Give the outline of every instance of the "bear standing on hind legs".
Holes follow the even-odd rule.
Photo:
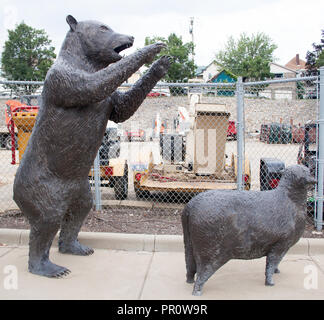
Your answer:
[[[165,56],[153,63],[149,71],[126,92],[118,92],[116,89],[144,64],[153,62],[154,58],[165,46],[162,42],[147,46],[124,58],[119,55],[121,51],[132,46],[134,37],[116,33],[105,24],[95,21],[86,21],[78,22],[72,16],[68,16],[67,21],[70,27],[57,59],[47,74],[42,94],[42,102],[34,129],[16,175],[14,185],[14,200],[29,221],[31,228],[30,235],[28,268],[31,273],[51,277],[60,277],[70,272],[67,268],[52,263],[49,259],[49,251],[57,231],[61,229],[59,237],[59,252],[80,255],[91,255],[94,250],[79,243],[77,237],[82,225],[92,206],[92,197],[88,180],[88,174],[103,138],[108,120],[122,122],[131,117],[157,82],[166,74],[171,60]]]

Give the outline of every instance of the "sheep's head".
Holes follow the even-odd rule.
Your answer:
[[[316,182],[308,167],[301,165],[293,165],[288,167],[284,170],[282,179],[286,186],[287,185],[297,188],[306,187],[310,185],[314,185]]]

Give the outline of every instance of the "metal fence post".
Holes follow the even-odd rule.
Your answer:
[[[324,67],[320,67],[320,92],[319,99],[320,97],[319,113],[319,117],[318,124],[319,122],[318,138],[318,178],[317,191],[316,222],[316,227],[318,231],[322,231],[323,219],[323,188],[324,170],[323,172],[324,166]]]
[[[96,211],[100,211],[101,209],[101,201],[100,182],[100,165],[99,154],[99,150],[94,161],[94,171],[95,189],[95,205]]]
[[[243,176],[244,166],[244,89],[243,84],[242,77],[238,77],[236,88],[237,100],[237,190],[243,190],[244,186]]]

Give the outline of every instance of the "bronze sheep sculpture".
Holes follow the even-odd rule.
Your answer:
[[[274,190],[266,191],[211,190],[200,194],[189,201],[182,213],[182,221],[184,240],[186,268],[187,272],[186,277],[188,283],[194,283],[193,295],[201,295],[203,286],[210,277],[222,266],[231,259],[254,259],[266,256],[265,285],[275,285],[272,278],[274,273],[279,273],[278,265],[287,252],[300,238],[304,232],[306,216],[307,187],[315,183],[314,178],[307,167],[299,165],[293,165],[285,169],[278,187]]]

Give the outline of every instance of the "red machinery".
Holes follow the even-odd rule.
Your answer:
[[[19,101],[15,100],[8,100],[7,102],[6,100],[7,109],[5,110],[6,122],[8,129],[9,132],[11,136],[11,142],[12,160],[11,164],[16,164],[15,147],[16,145],[15,126],[14,120],[13,118],[18,116],[18,113],[26,113],[24,112],[31,113],[29,112],[37,113],[40,107],[36,106],[29,106],[25,104],[23,104]]]

